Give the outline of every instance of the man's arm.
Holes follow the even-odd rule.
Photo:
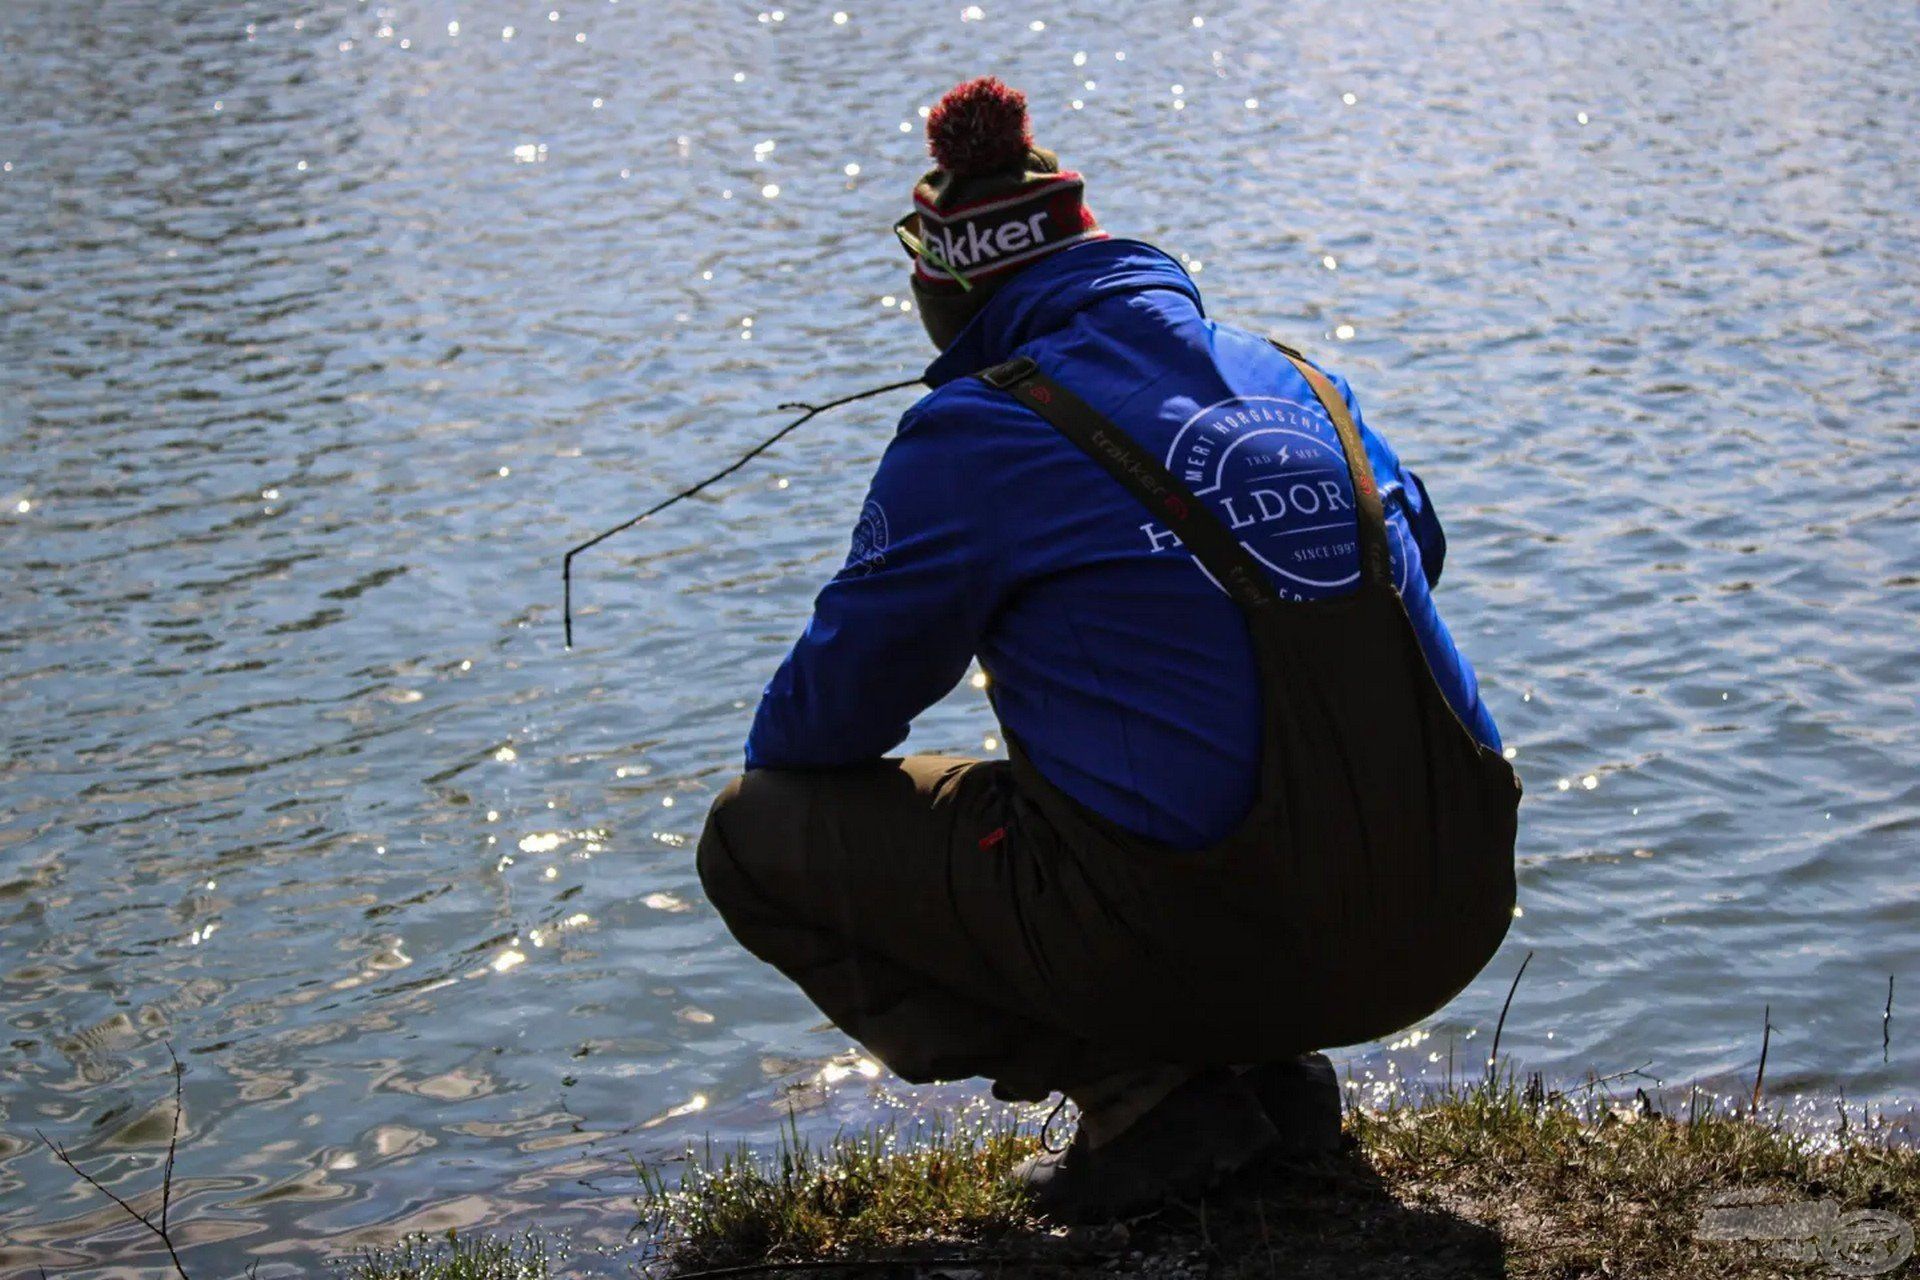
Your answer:
[[[993,606],[977,530],[960,492],[957,425],[940,422],[937,413],[910,412],[882,458],[856,527],[848,562],[818,595],[809,624],[764,691],[745,749],[748,768],[819,767],[855,764],[875,760],[906,738],[912,718],[946,694],[964,674]]]
[[[1447,547],[1444,531],[1421,479],[1415,472],[1402,466],[1403,484],[1398,493],[1398,501],[1421,553],[1423,569],[1430,588],[1437,586],[1441,576]]]

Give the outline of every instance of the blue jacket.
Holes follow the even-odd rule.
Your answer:
[[[926,372],[931,391],[905,414],[881,461],[856,526],[849,561],[819,594],[811,622],[765,690],[746,745],[748,767],[834,766],[874,760],[901,743],[914,716],[949,692],[977,654],[1002,721],[1044,775],[1069,796],[1136,833],[1179,848],[1201,848],[1226,836],[1255,800],[1260,697],[1252,650],[1240,612],[1136,499],[1035,413],[966,375],[1023,353],[1149,448],[1236,530],[1290,599],[1343,594],[1358,581],[1351,489],[1336,435],[1303,379],[1262,337],[1205,318],[1195,284],[1174,259],[1143,243],[1115,239],[1085,243],[1045,259],[1013,277]],[[1498,747],[1497,730],[1431,598],[1446,549],[1425,489],[1385,440],[1361,427],[1386,508],[1397,583],[1432,670],[1451,705],[1482,742]]]

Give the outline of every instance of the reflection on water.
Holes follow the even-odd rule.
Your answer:
[[[1879,1025],[1888,973],[1915,975],[1915,518],[1916,112],[1911,9],[1839,13],[1794,0],[1600,17],[1531,6],[1292,6],[1280,15],[1156,4],[725,11],[667,0],[437,6],[328,0],[292,8],[0,5],[0,584],[0,780],[0,1270],[122,1276],[153,1263],[145,1241],[36,1146],[42,1129],[122,1192],[151,1187],[165,1149],[168,1041],[189,1068],[175,1220],[202,1274],[308,1275],[317,1256],[400,1229],[551,1220],[616,1243],[630,1220],[630,1166],[700,1135],[763,1134],[788,1104],[825,1129],[867,1113],[884,1082],[790,990],[725,941],[689,856],[705,801],[734,768],[751,701],[843,547],[866,475],[904,395],[822,417],[739,478],[583,561],[579,650],[559,651],[557,552],[756,439],[775,404],[909,375],[926,356],[888,229],[920,167],[920,108],[958,75],[993,68],[1033,91],[1041,137],[1088,174],[1104,223],[1179,253],[1219,314],[1271,329],[1337,361],[1435,492],[1454,542],[1443,596],[1529,784],[1522,904],[1509,952],[1439,1020],[1356,1056],[1358,1072],[1473,1058],[1524,949],[1538,951],[1502,1040],[1523,1062],[1567,1075],[1653,1063],[1671,1081],[1750,1070],[1763,1002],[1774,1008],[1769,1080],[1782,1090],[1887,1100],[1912,1087],[1920,1051],[1896,1009],[1885,1063]],[[966,685],[923,724],[916,746],[977,751],[993,732],[980,689]]]

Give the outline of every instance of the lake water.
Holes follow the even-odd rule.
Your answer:
[[[125,1195],[155,1186],[169,1122],[167,1044],[188,1067],[174,1218],[197,1276],[310,1274],[319,1258],[406,1228],[554,1222],[614,1244],[630,1221],[631,1168],[702,1135],[767,1137],[789,1098],[815,1130],[876,1114],[888,1090],[798,995],[732,945],[702,897],[690,856],[706,801],[734,770],[753,700],[844,551],[865,481],[907,393],[826,416],[714,491],[582,559],[578,648],[560,646],[562,549],[719,465],[780,422],[772,407],[913,375],[929,357],[889,227],[923,163],[919,110],[960,76],[994,70],[1031,92],[1039,137],[1085,173],[1104,224],[1182,255],[1219,316],[1271,331],[1336,365],[1432,490],[1453,542],[1440,604],[1473,658],[1525,781],[1520,920],[1487,974],[1417,1036],[1344,1054],[1358,1076],[1476,1061],[1521,957],[1536,952],[1504,1034],[1517,1063],[1564,1080],[1637,1068],[1668,1082],[1749,1080],[1769,1004],[1774,1092],[1898,1105],[1920,1080],[1919,389],[1920,10],[1801,2],[1617,6],[1073,3],[788,8],[662,0],[188,5],[10,0],[0,11],[0,781],[0,1274],[156,1275],[147,1240],[38,1147],[40,1129]],[[920,722],[914,747],[978,752],[993,727],[983,695],[966,686]]]

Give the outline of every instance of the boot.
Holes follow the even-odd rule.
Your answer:
[[[1277,1153],[1293,1156],[1331,1155],[1342,1149],[1342,1093],[1331,1063],[1324,1054],[1314,1053],[1245,1069],[1238,1078],[1257,1099],[1278,1136]]]
[[[1197,1195],[1270,1151],[1279,1139],[1255,1095],[1228,1069],[1216,1068],[1185,1076],[1153,1102],[1142,1107],[1138,1089],[1120,1097],[1098,1089],[1082,1090],[1094,1105],[1083,1106],[1081,1127],[1066,1151],[1032,1157],[1014,1170],[1015,1180],[1024,1183],[1037,1213],[1064,1222],[1104,1221],[1146,1213],[1173,1199]]]

